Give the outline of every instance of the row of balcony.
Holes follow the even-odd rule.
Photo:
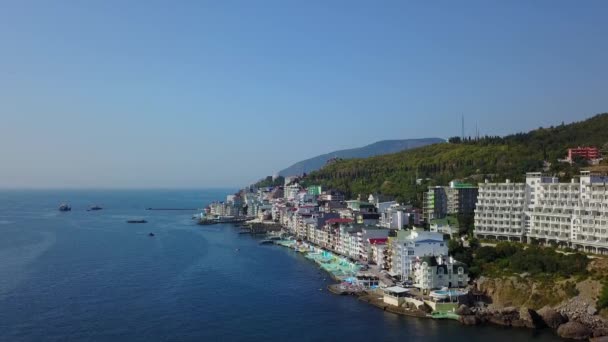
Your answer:
[[[522,229],[502,229],[491,227],[476,227],[475,230],[476,233],[492,234],[507,235],[521,235],[522,231]]]

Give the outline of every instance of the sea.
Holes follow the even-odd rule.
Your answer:
[[[551,332],[483,326],[467,327],[455,322],[397,316],[359,301],[355,297],[333,295],[325,288],[332,282],[328,275],[300,254],[279,246],[259,244],[260,239],[238,233],[239,229],[231,225],[197,226],[192,219],[195,210],[150,211],[145,208],[169,208],[192,209],[202,208],[212,201],[224,199],[234,189],[201,189],[193,190],[0,190],[0,341],[338,341],[551,341],[559,339]],[[63,202],[71,203],[72,212],[58,212],[58,206]],[[145,224],[127,224],[129,219],[146,219]],[[101,211],[86,211],[92,205],[103,206]]]

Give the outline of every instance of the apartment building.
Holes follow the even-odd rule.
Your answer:
[[[440,219],[444,218],[448,215],[465,214],[470,214],[474,213],[475,205],[477,201],[478,191],[477,187],[470,184],[456,181],[452,181],[449,186],[433,186],[428,188],[428,191],[423,194],[423,218],[428,223],[435,219]]]
[[[604,175],[597,175],[584,170],[578,179],[572,179],[570,183],[559,183],[555,177],[544,177],[539,173],[527,173],[525,183],[483,183],[479,185],[479,193],[475,217],[475,235],[481,238],[529,242],[538,241],[539,243],[566,246],[595,253],[608,254],[608,177]]]

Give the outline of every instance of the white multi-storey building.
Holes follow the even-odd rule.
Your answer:
[[[578,180],[574,179],[569,183],[559,183],[556,178],[542,177],[540,173],[530,173],[526,175],[526,183],[480,183],[478,201],[475,216],[475,233],[478,237],[532,242],[534,240],[546,244],[560,245],[602,254],[608,253],[608,176],[593,175],[588,171],[582,171]]]
[[[413,266],[413,262],[418,258],[426,256],[448,255],[448,248],[447,244],[443,239],[443,234],[425,231],[415,229],[406,231],[404,230],[398,232],[396,237],[392,239],[392,257],[391,272],[402,276],[402,278],[406,279],[412,276]]]
[[[480,237],[485,238],[491,238],[521,241],[525,231],[526,188],[526,183],[512,183],[508,180],[504,183],[491,183],[487,182],[479,184],[479,188],[478,200],[475,211],[475,234]]]
[[[450,288],[455,287],[463,287],[467,285],[469,279],[466,265],[455,260],[451,257],[437,256],[439,257],[429,257],[417,258],[414,265],[413,276],[414,286],[422,290],[428,290],[446,287]]]

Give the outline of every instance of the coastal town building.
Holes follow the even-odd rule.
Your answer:
[[[545,177],[538,173],[527,173],[525,183],[480,183],[480,194],[475,215],[475,235],[484,238],[531,242],[535,241],[545,244],[560,245],[595,253],[608,254],[608,176],[596,174],[583,170],[578,178],[572,179],[570,183],[560,183],[555,177]]]
[[[380,216],[378,225],[388,229],[402,229],[411,225],[416,226],[420,226],[422,217],[422,213],[420,209],[414,208],[411,206],[404,206],[395,203],[383,209],[379,209]]]
[[[457,218],[453,216],[447,216],[442,219],[436,219],[432,220],[429,227],[431,232],[435,232],[440,233],[444,235],[449,235],[450,237],[454,237],[458,235],[460,231],[459,223]]]
[[[409,294],[410,290],[402,287],[396,286],[392,286],[384,289],[384,294],[383,299],[384,303],[395,306],[401,306],[405,301]]]
[[[362,201],[360,200],[347,200],[349,201],[345,201],[348,209],[358,212],[363,213],[376,213],[377,209],[375,205],[371,203]]]
[[[470,184],[457,181],[452,181],[449,186],[432,186],[428,188],[428,191],[423,194],[423,217],[425,222],[429,223],[434,219],[441,219],[448,215],[467,214],[473,214],[477,200],[478,188]]]
[[[574,148],[569,148],[567,152],[567,161],[572,162],[577,158],[579,158],[590,161],[592,160],[599,159],[601,156],[599,149],[596,147],[578,147]]]
[[[284,186],[283,193],[284,191],[284,198],[288,200],[294,200],[298,195],[301,189],[302,189],[298,183],[291,183],[291,184]]]
[[[371,243],[369,242],[375,239],[386,239],[389,234],[389,230],[385,229],[364,226],[358,234],[358,259],[365,261],[369,261],[372,257]]]
[[[390,271],[394,274],[399,276],[406,280],[412,276],[413,262],[418,258],[426,256],[431,256],[448,255],[448,249],[447,242],[444,241],[442,234],[420,230],[421,229],[414,229],[410,230],[405,230],[397,231],[396,236],[390,239],[391,247],[391,258]]]
[[[344,194],[338,191],[334,190],[327,190],[322,192],[318,197],[318,201],[323,202],[327,201],[334,202],[342,202],[346,199],[345,198]]]
[[[322,194],[322,187],[319,185],[310,185],[312,186],[308,186],[306,190],[307,190],[308,194],[309,194],[315,197],[315,198]]]
[[[422,290],[427,290],[443,288],[461,287],[465,287],[469,280],[467,266],[463,263],[456,261],[452,257],[448,257],[443,256],[426,256],[416,258],[413,267],[413,286]]]
[[[368,240],[369,244],[371,257],[370,256],[369,262],[377,265],[381,269],[385,269],[386,259],[386,253],[388,237],[386,238],[372,238]]]

